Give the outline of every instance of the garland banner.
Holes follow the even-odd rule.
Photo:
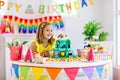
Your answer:
[[[78,12],[81,8],[85,8],[93,5],[94,3],[94,1],[92,0],[49,0],[43,1],[45,0],[37,0],[29,2],[31,1],[29,0],[24,0],[24,2],[18,1],[19,0],[15,1],[17,0],[13,1],[15,0],[9,0],[8,3],[7,11],[10,13],[12,13],[12,11],[16,12],[17,13],[32,14],[36,14],[35,13],[42,15],[54,15],[52,14],[57,15],[73,15],[77,13],[77,10]],[[30,2],[29,3],[29,4],[26,3]]]
[[[105,74],[110,73],[108,70],[106,72],[107,67],[105,66],[110,66],[110,64],[103,64],[105,65],[101,65],[89,67],[81,67],[73,68],[75,67],[69,68],[55,68],[45,67],[47,68],[43,67],[38,67],[28,66],[24,66],[12,65],[13,70],[12,68],[13,73],[12,71],[13,74],[11,76],[13,77],[15,74],[15,78],[22,80],[62,80],[64,79],[60,79],[63,78],[62,75],[63,74],[68,74],[65,76],[64,77],[65,80],[65,77],[67,77],[71,80],[84,80],[82,79],[92,80],[94,77],[94,80],[99,80],[108,78],[107,77],[107,75]],[[96,70],[98,74],[97,76],[96,74]],[[84,75],[86,76],[81,76]]]
[[[18,27],[16,26],[12,25],[14,26],[12,26],[6,27],[4,27],[5,29],[1,32],[4,33],[6,29],[7,28],[9,28],[9,31],[8,30],[7,33],[9,32],[9,33],[12,31],[12,33],[16,32],[14,31],[10,30],[14,28],[11,28],[12,27],[15,26],[14,27],[16,29],[17,27],[18,33],[24,33],[22,34],[31,33],[36,33],[39,25],[41,22],[46,21],[50,22],[53,26],[53,28],[56,32],[59,31],[59,30],[64,32],[64,25],[63,20],[61,16],[46,16],[38,18],[32,19],[21,18],[21,17],[10,15],[4,15],[2,19],[2,23],[0,24],[6,24],[6,22],[10,24],[14,23],[13,22],[17,23]]]

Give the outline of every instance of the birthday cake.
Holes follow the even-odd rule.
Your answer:
[[[74,57],[73,51],[72,51],[71,47],[71,43],[70,39],[67,38],[67,35],[63,34],[60,34],[58,37],[57,42],[56,40],[56,44],[54,50],[54,58],[62,58],[60,57],[64,58],[68,58],[71,57],[69,56]]]

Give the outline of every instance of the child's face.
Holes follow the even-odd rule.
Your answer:
[[[50,39],[53,35],[53,29],[51,25],[48,25],[44,28],[43,33],[45,39]]]

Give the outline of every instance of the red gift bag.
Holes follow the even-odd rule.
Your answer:
[[[12,61],[16,61],[21,59],[21,46],[11,46],[10,51],[10,58]]]

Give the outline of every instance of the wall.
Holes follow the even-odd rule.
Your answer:
[[[84,41],[84,36],[82,34],[84,25],[91,20],[95,20],[100,21],[102,20],[101,15],[102,9],[101,8],[101,4],[102,4],[100,0],[95,0],[94,3],[94,5],[86,8],[85,9],[81,9],[76,16],[65,17],[65,27],[66,27],[65,31],[70,37],[72,41],[72,44],[73,48],[77,49],[78,48],[83,48],[84,43],[83,39]]]
[[[84,36],[82,34],[84,25],[89,21],[91,20],[95,20],[100,21],[103,26],[103,30],[109,32],[110,36],[109,34],[108,40],[113,40],[113,16],[112,12],[113,8],[113,1],[111,0],[104,0],[106,1],[100,0],[93,0],[94,3],[95,4],[91,5],[88,3],[87,2],[88,6],[86,7],[82,7],[77,11],[73,10],[75,11],[71,13],[72,15],[66,13],[62,14],[61,14],[63,18],[65,25],[65,32],[71,40],[73,49],[76,50],[78,48],[83,48],[84,42],[83,43]],[[48,9],[47,9],[46,9],[44,14],[40,14],[39,11],[39,5],[42,4],[51,6],[52,3],[53,4],[62,3],[60,4],[65,3],[71,1],[69,2],[74,3],[74,1],[79,1],[81,3],[82,0],[69,0],[65,2],[64,0],[62,1],[56,0],[48,1],[50,0],[44,1],[40,1],[38,0],[34,1],[28,0],[24,0],[24,2],[20,0],[7,0],[9,1],[9,5],[13,5],[8,7],[10,9],[7,12],[7,14],[13,14],[20,17],[25,18],[34,18],[46,16],[53,15],[58,15],[53,12],[52,11],[51,7],[50,8],[49,10],[52,12],[48,13],[47,14]],[[32,14],[26,14],[25,11],[27,8],[27,6],[30,4],[32,6],[34,13]],[[19,9],[17,13],[16,9],[16,4],[18,4],[18,5],[22,4]]]
[[[114,28],[113,25],[114,27],[113,21],[114,23],[113,19],[114,21],[114,13],[113,15],[114,11],[114,6],[113,5],[114,1],[113,3],[114,0],[102,0],[100,1],[105,3],[101,3],[103,4],[102,6],[102,8],[103,6],[101,16],[102,20],[101,21],[103,25],[103,28],[104,30],[109,32],[110,34],[108,38],[108,40],[112,40],[113,42],[113,32]]]

